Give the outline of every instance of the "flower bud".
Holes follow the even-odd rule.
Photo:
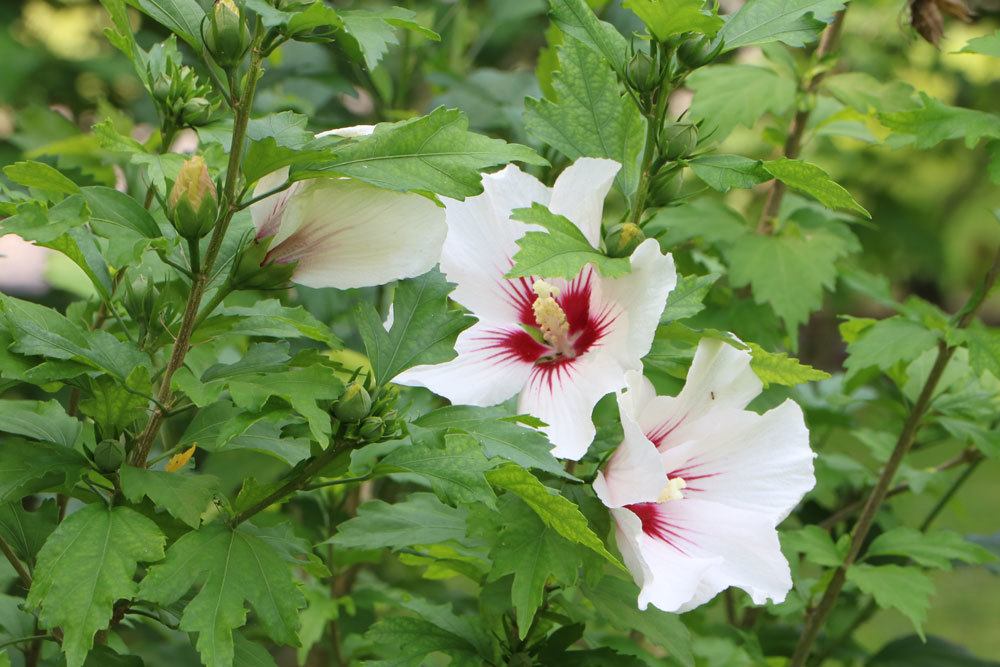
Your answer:
[[[626,79],[632,88],[643,93],[653,90],[659,83],[659,74],[653,61],[647,53],[639,51],[635,53],[629,62],[626,67]]]
[[[233,289],[244,290],[260,289],[262,290],[279,289],[288,287],[297,263],[276,263],[269,260],[268,255],[269,246],[273,237],[265,237],[261,239],[256,239],[243,248],[234,264],[230,277],[230,284]]]
[[[219,65],[224,68],[233,67],[241,61],[250,43],[250,35],[241,8],[237,6],[233,0],[217,0],[214,6],[208,22],[207,30],[204,30],[203,39],[208,50]]]
[[[607,250],[609,256],[618,258],[630,256],[635,249],[645,240],[645,236],[641,228],[637,225],[633,223],[626,223],[616,227],[608,236],[605,241]]]
[[[196,126],[203,125],[209,121],[211,114],[213,105],[206,97],[195,97],[188,100],[184,105],[182,111],[182,123],[186,126]]]
[[[665,206],[674,200],[680,191],[683,181],[680,168],[674,165],[671,165],[666,168],[661,170],[654,176],[650,185],[649,195],[652,206]]]
[[[371,442],[378,441],[382,436],[385,430],[385,423],[382,418],[375,416],[370,416],[363,419],[358,430],[358,434],[363,440]]]
[[[168,197],[168,216],[178,233],[186,239],[199,239],[209,232],[215,224],[218,211],[218,201],[216,187],[210,176],[204,158],[194,155],[183,164]]]
[[[698,134],[696,126],[690,123],[676,122],[666,124],[659,133],[658,142],[662,153],[665,158],[672,161],[685,158],[691,154],[697,146]]]
[[[724,46],[723,40],[719,38],[714,45],[713,40],[706,35],[690,37],[678,47],[677,54],[678,60],[690,70],[696,69],[712,62],[721,52]]]
[[[346,422],[358,422],[365,418],[370,412],[372,405],[371,397],[361,382],[355,381],[349,384],[333,409],[334,415],[340,420]]]
[[[93,457],[94,463],[101,472],[109,473],[118,470],[124,462],[125,458],[125,448],[123,443],[117,440],[104,440],[99,443],[94,450]]]

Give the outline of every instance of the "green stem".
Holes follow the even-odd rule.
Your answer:
[[[210,276],[236,208],[236,189],[239,179],[243,147],[263,58],[256,36],[243,92],[235,108],[234,128],[225,183],[222,194],[220,209],[222,213],[214,228],[201,270],[195,275],[179,331],[173,346],[170,358],[163,374],[157,399],[160,404],[168,406],[172,403],[171,381],[174,374],[183,364],[198,318],[200,305]],[[147,425],[136,441],[129,461],[136,467],[145,467],[147,458],[167,412],[158,406],[153,412]]]
[[[193,238],[188,238],[187,240],[189,251],[189,258],[192,275],[197,275],[200,271],[200,243],[199,239]]]
[[[938,354],[921,391],[905,422],[893,451],[865,503],[853,532],[851,542],[843,562],[836,570],[819,603],[808,611],[804,628],[790,661],[790,667],[803,667],[810,654],[819,632],[833,608],[846,582],[847,570],[856,561],[860,554],[880,508],[887,497],[894,477],[913,443],[924,416],[928,410],[938,384],[950,360],[957,348],[940,341],[938,348]],[[1000,275],[1000,251],[999,249],[980,287],[970,297],[961,311],[955,328],[964,329],[970,324]]]
[[[656,91],[656,100],[652,109],[646,113],[647,126],[640,172],[640,179],[636,192],[631,214],[629,220],[632,224],[638,225],[645,210],[645,205],[652,177],[651,168],[657,152],[656,147],[656,138],[662,123],[660,119],[665,109],[668,96],[667,91],[662,87]]]
[[[949,488],[933,507],[921,524],[919,530],[922,532],[926,532],[948,504],[976,470],[983,461],[983,458],[979,458],[970,462],[969,464],[953,482]]]
[[[22,581],[26,590],[30,589],[32,584],[32,577],[26,566],[20,561],[9,544],[0,536],[0,549]]]
[[[310,491],[330,487],[355,483],[358,483],[372,479],[372,474],[354,477],[343,478],[310,484],[304,487],[304,490]]]
[[[0,649],[19,644],[34,641],[39,641],[43,640],[56,641],[55,638],[48,634],[39,634],[35,635],[27,636],[13,639],[0,643]]]
[[[240,512],[230,521],[231,525],[235,527],[273,504],[306,487],[311,479],[346,449],[341,446],[347,443],[331,443],[327,450],[315,457],[287,480],[284,484],[261,500]]]
[[[213,297],[200,312],[195,322],[194,327],[196,330],[205,321],[233,290],[228,284],[219,288]]]

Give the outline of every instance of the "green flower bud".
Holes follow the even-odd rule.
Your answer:
[[[182,124],[186,126],[196,126],[203,125],[209,121],[213,107],[212,103],[205,97],[195,97],[188,100],[184,105],[182,111]]]
[[[241,61],[250,43],[250,35],[241,8],[232,0],[217,0],[208,21],[207,31],[203,29],[203,39],[208,50],[219,65],[224,68],[233,67]]]
[[[616,227],[607,237],[605,241],[609,256],[618,258],[630,256],[635,249],[645,240],[645,236],[641,228],[637,225],[633,223],[626,223]]]
[[[675,165],[670,165],[666,168],[661,170],[654,176],[650,185],[649,195],[652,205],[657,206],[665,206],[674,200],[679,193],[683,183],[682,170]]]
[[[99,443],[94,450],[93,457],[94,463],[101,472],[109,473],[118,470],[124,462],[126,454],[124,444],[117,440],[104,440]]]
[[[652,91],[659,83],[659,73],[653,61],[649,55],[641,51],[635,53],[629,62],[626,67],[626,79],[632,88],[643,93]]]
[[[359,428],[358,433],[361,438],[366,441],[373,442],[379,440],[382,436],[385,430],[385,423],[382,418],[375,416],[369,416],[362,421]]]
[[[678,60],[690,70],[694,70],[710,63],[721,53],[724,45],[723,40],[719,39],[714,45],[712,39],[706,35],[690,37],[678,47],[677,54]]]
[[[210,176],[204,158],[194,155],[183,164],[168,197],[168,216],[175,228],[182,237],[189,239],[199,239],[209,232],[215,223],[218,212],[218,201],[216,187]]]
[[[346,422],[358,422],[365,418],[370,412],[372,405],[371,397],[361,382],[355,381],[349,384],[333,409],[334,415],[340,420]]]
[[[662,154],[667,160],[674,161],[685,158],[691,154],[697,146],[698,134],[696,126],[690,123],[676,122],[665,124],[659,134],[658,141]]]
[[[165,102],[169,99],[171,92],[171,80],[165,73],[156,78],[153,84],[152,91],[154,99],[161,103]]]
[[[297,263],[275,263],[269,260],[267,255],[272,237],[265,237],[261,239],[256,239],[243,248],[238,258],[234,263],[230,278],[230,283],[233,289],[244,290],[263,290],[280,289],[288,286],[290,282]]]

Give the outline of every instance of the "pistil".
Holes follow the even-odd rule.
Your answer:
[[[532,287],[538,298],[534,302],[532,306],[536,321],[542,333],[544,340],[560,355],[571,358],[575,357],[576,353],[569,336],[569,324],[565,313],[554,297],[559,296],[560,289],[540,279],[535,281]]]

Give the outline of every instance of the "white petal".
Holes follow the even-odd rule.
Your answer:
[[[615,279],[602,278],[596,281],[595,295],[599,312],[605,307],[614,318],[601,345],[607,347],[625,369],[641,369],[640,361],[649,351],[669,294],[676,285],[676,273],[672,256],[662,254],[656,241],[648,238],[634,252],[630,259],[632,270],[628,275]]]
[[[814,485],[813,460],[814,454],[809,447],[809,437],[800,406],[788,399],[782,404],[762,415],[747,411],[722,408],[715,410],[697,422],[697,429],[683,426],[674,432],[687,440],[663,450],[662,459],[668,475],[683,477],[687,483],[685,498],[697,498],[739,509],[749,510],[767,515],[776,523],[784,519]]]
[[[792,585],[788,563],[781,551],[777,533],[772,518],[755,512],[739,510],[707,501],[686,497],[679,501],[672,501],[664,504],[667,515],[680,534],[690,539],[686,547],[693,556],[719,556],[722,561],[704,572],[695,595],[678,608],[670,609],[659,607],[668,611],[688,611],[706,602],[731,585],[747,592],[755,604],[763,604],[769,599],[776,603],[782,602]]]
[[[433,202],[421,196],[380,189],[353,179],[315,179],[300,190],[287,204],[279,232],[271,246],[270,256],[273,261],[298,262],[293,280],[306,286],[346,288],[378,285],[399,279],[417,276],[429,270],[437,263],[446,232],[443,210]]]
[[[564,216],[577,225],[594,248],[600,247],[604,201],[621,166],[618,162],[606,159],[580,158],[561,173],[553,186],[551,202],[549,207],[552,212]]]
[[[348,127],[332,129],[316,134],[316,138],[320,138],[333,135],[348,138],[353,138],[370,135],[375,129],[375,125],[357,125]]]
[[[695,557],[665,542],[649,536],[643,532],[640,519],[628,509],[611,509],[616,526],[616,541],[624,561],[640,590],[637,607],[645,609],[651,604],[665,611],[676,611],[694,597],[706,571],[720,564],[722,559],[718,557]]]
[[[543,420],[548,426],[542,428],[553,445],[552,455],[577,461],[587,452],[596,432],[591,416],[594,407],[603,396],[622,387],[624,380],[624,371],[611,356],[598,351],[590,351],[568,362],[552,366],[540,365],[535,367],[519,400],[519,410]]]
[[[305,184],[297,182],[284,191],[270,196],[252,204],[250,208],[251,215],[257,232],[257,238],[279,235],[283,215],[290,198]],[[268,174],[259,179],[254,190],[254,196],[259,196],[282,185],[286,181],[289,171],[288,166]]]
[[[599,472],[594,482],[594,488],[599,498],[610,508],[617,508],[630,504],[656,501],[667,482],[667,473],[656,447],[645,437],[637,423],[628,416],[624,402],[628,401],[627,394],[619,393],[618,398],[624,435],[623,441],[608,460],[603,471]]]
[[[533,364],[522,360],[516,355],[508,354],[497,344],[505,335],[524,334],[521,330],[506,323],[499,324],[481,321],[461,333],[456,342],[457,357],[451,361],[435,365],[418,366],[405,371],[392,381],[399,384],[424,387],[456,404],[483,406],[495,405],[509,399],[524,387],[533,369]]]
[[[517,247],[516,241],[527,231],[528,226],[510,219],[511,210],[530,206],[534,202],[548,204],[549,190],[537,180],[514,166],[510,165],[501,171],[483,177],[483,194],[460,201],[445,199],[448,230],[441,262],[443,272],[456,288],[450,297],[482,319],[513,323],[519,321],[524,298],[534,299],[530,280],[507,280],[504,276],[512,266]]]

